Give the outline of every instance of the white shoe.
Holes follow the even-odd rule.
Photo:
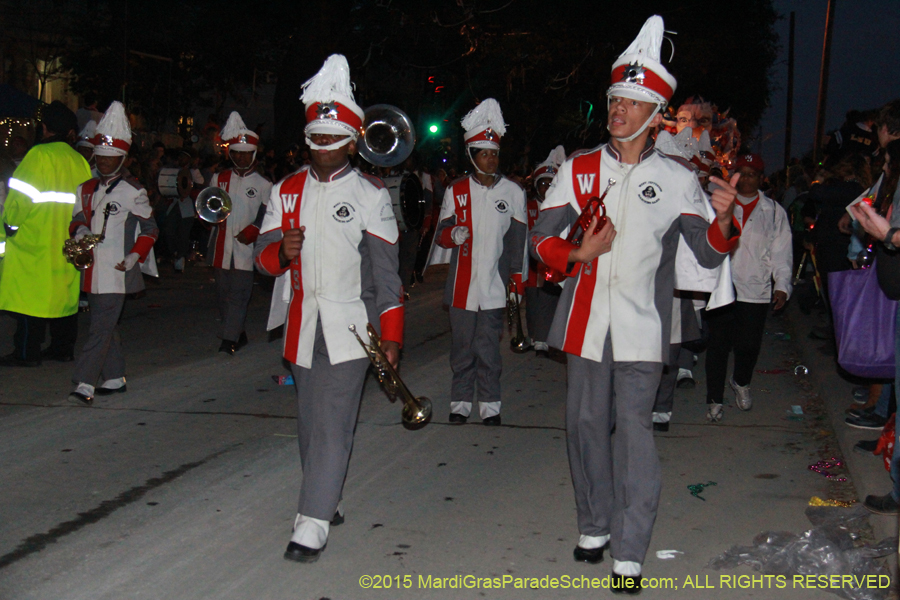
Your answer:
[[[718,403],[713,403],[708,405],[709,409],[706,417],[708,422],[713,423],[717,423],[722,420],[723,414],[723,405]]]
[[[750,386],[738,386],[732,377],[730,381],[730,385],[735,394],[736,405],[741,410],[746,411],[751,409],[752,405],[752,401],[750,393]]]
[[[690,369],[683,368],[679,368],[678,373],[676,379],[676,388],[694,388],[696,384],[695,380]]]

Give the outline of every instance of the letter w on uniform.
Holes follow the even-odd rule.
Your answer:
[[[579,184],[581,194],[585,195],[591,193],[593,189],[596,174],[578,174],[577,177]]]
[[[294,212],[299,194],[281,194],[282,203],[283,207],[283,211],[287,213]]]

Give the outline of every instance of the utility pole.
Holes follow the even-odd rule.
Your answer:
[[[791,160],[792,128],[793,116],[794,69],[795,59],[795,11],[790,12],[789,27],[788,64],[787,89],[786,123],[785,128],[784,163],[784,168],[787,170]]]
[[[825,35],[823,45],[823,50],[818,97],[815,136],[813,147],[813,155],[814,163],[818,164],[820,157],[822,139],[824,135],[824,130],[830,58],[831,45],[834,22],[836,0],[829,0],[826,17]]]

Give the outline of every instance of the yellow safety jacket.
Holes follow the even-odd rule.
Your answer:
[[[12,233],[5,240],[5,256],[0,274],[0,309],[36,317],[53,318],[67,316],[77,312],[80,274],[66,259],[63,250],[75,203],[75,193],[78,185],[91,178],[89,165],[82,156],[63,141],[36,145],[28,152],[9,180],[9,191],[3,211],[3,221]]]

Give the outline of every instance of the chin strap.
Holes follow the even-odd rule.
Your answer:
[[[492,174],[489,174],[483,171],[479,168],[475,162],[470,149],[467,148],[467,154],[469,155],[469,159],[475,169],[477,173],[484,175],[491,175],[496,178],[500,175],[496,173]],[[499,149],[498,151],[498,157],[499,155]]]
[[[251,162],[249,167],[247,167],[247,171],[248,171],[253,168],[256,162],[257,150],[253,150],[253,158]],[[229,154],[229,158],[236,169],[240,169],[231,156],[230,152]]]
[[[653,119],[660,111],[662,105],[657,104],[656,107],[648,119],[635,133],[630,136],[624,138],[620,138],[616,137],[615,139],[620,142],[629,142],[635,139],[643,133],[648,127]]]
[[[349,144],[350,142],[355,140],[354,136],[349,136],[337,142],[335,142],[326,146],[321,146],[313,142],[309,136],[307,136],[306,141],[307,145],[313,150],[321,150],[330,151],[338,149]]]
[[[98,172],[102,177],[111,178],[117,175],[124,165],[125,160],[125,156],[122,156],[118,166],[112,173],[107,174],[100,172],[98,167]]]

